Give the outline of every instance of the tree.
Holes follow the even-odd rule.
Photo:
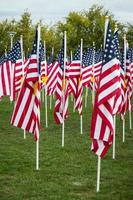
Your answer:
[[[86,10],[82,12],[70,12],[67,18],[65,23],[59,22],[57,25],[57,31],[60,33],[64,31],[65,29],[67,32],[68,44],[68,48],[73,49],[75,49],[78,44],[80,43],[80,39],[83,38],[83,44],[84,48],[91,47],[94,41],[97,48],[98,48],[103,44],[104,36],[104,31],[105,17],[107,14],[110,18],[111,23],[114,28],[114,26],[115,22],[114,17],[108,10],[104,10],[103,6],[93,5],[88,11]],[[123,25],[119,23],[119,26],[122,31],[122,26]]]
[[[128,22],[127,29],[127,39],[129,43],[129,47],[132,47],[133,49],[133,25],[129,23]]]
[[[23,37],[23,43],[25,51],[25,55],[26,54],[28,53],[28,49],[31,48],[32,43],[34,35],[34,29],[32,25],[31,14],[26,10],[25,10],[21,17],[21,18],[17,25],[17,38],[20,38],[20,35],[24,36]]]

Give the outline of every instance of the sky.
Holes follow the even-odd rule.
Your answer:
[[[34,23],[38,21],[40,19],[42,19],[43,23],[50,25],[52,25],[58,21],[64,21],[70,11],[80,11],[87,10],[94,4],[103,5],[105,9],[109,9],[114,15],[116,20],[126,23],[127,22],[133,24],[133,0],[0,0],[0,20],[3,20],[7,18],[10,19],[16,18],[14,19],[19,20],[24,10],[29,10],[27,11],[31,13],[31,18],[33,22]]]

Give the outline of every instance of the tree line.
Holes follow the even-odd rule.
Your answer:
[[[105,17],[106,15],[110,16],[110,20],[114,28],[116,22],[117,22],[119,33],[120,45],[123,46],[123,36],[126,31],[128,41],[130,46],[133,47],[133,25],[129,23],[126,24],[119,22],[116,21],[114,16],[109,10],[105,10],[103,6],[93,5],[89,10],[85,10],[80,12],[70,12],[63,23],[60,21],[53,25],[54,26],[50,26],[43,24],[41,20],[37,23],[41,23],[41,37],[46,43],[47,55],[50,55],[51,50],[54,46],[55,55],[59,51],[62,40],[62,35],[64,31],[67,31],[67,43],[68,49],[74,51],[74,50],[80,42],[80,39],[83,38],[84,44],[84,48],[91,47],[94,41],[97,48],[100,48],[103,43]],[[36,24],[32,24],[31,13],[25,10],[21,17],[19,21],[17,21],[14,19],[10,20],[6,19],[0,22],[0,57],[6,51],[10,50],[10,41],[9,32],[12,31],[16,32],[14,37],[14,41],[20,38],[20,35],[23,35],[24,48],[26,57],[29,53],[31,48],[35,30]]]

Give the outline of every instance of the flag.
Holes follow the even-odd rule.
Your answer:
[[[59,70],[58,68],[57,81],[55,93],[56,97],[54,112],[54,117],[57,124],[59,124],[63,123],[64,119],[66,119],[68,115],[68,91],[67,89],[68,85],[67,80],[65,75],[65,79],[64,79],[63,75],[64,77],[64,41],[61,49],[58,55]],[[66,69],[65,70],[66,72]]]
[[[103,50],[102,49],[98,49],[95,53],[94,64],[94,71],[95,85],[95,89],[97,89],[99,82],[99,78],[101,73],[102,65]]]
[[[15,100],[16,98],[16,93],[19,92],[22,84],[23,72],[22,58],[21,51],[21,46],[20,41],[17,41],[13,46],[11,50],[7,54],[7,60],[10,60],[12,63],[12,81],[11,85],[12,83],[11,94],[11,100]]]
[[[11,94],[11,63],[10,61],[6,61],[6,58],[2,59],[1,57],[0,62],[0,98],[2,98],[4,96],[10,96]]]
[[[58,75],[59,71],[59,65],[58,61],[56,61],[52,63],[48,66],[48,79],[46,84],[47,86],[47,95],[51,95],[55,93],[57,82]]]
[[[63,86],[63,75],[64,59],[64,43],[63,41],[62,48],[61,47],[60,51],[58,55],[58,60],[59,68],[57,76],[57,81],[55,93],[56,97],[54,112],[54,118],[57,124],[59,124],[63,123],[63,90],[62,92]]]
[[[93,77],[92,71],[93,63],[94,50],[93,48],[88,48],[86,53],[83,54],[83,61],[82,76],[82,83],[84,87],[90,87],[91,82],[91,78]]]
[[[39,139],[40,119],[40,79],[39,77],[41,73],[40,64],[37,55],[37,46],[38,34],[36,33],[35,41],[34,42],[32,51],[30,59],[29,64],[25,78],[19,94],[18,97],[13,113],[11,121],[11,124],[15,126],[23,129],[30,132],[31,133],[33,133],[35,140],[38,140]]]
[[[92,115],[91,130],[90,136],[92,140],[92,151],[93,151],[98,155],[102,157],[105,155],[109,148],[112,143],[114,131],[114,118],[113,118],[116,113],[114,113],[114,109],[115,103],[119,97],[120,93],[120,69],[115,56],[113,40],[110,24],[108,23],[106,35],[105,49],[104,52],[103,60],[102,69],[100,77],[98,89],[96,95],[94,110]]]
[[[74,93],[75,99],[75,110],[76,108],[81,116],[82,114],[82,95],[83,91],[82,76],[82,70],[81,55],[82,57],[81,52],[81,46],[79,45],[73,59],[74,63],[74,65],[72,64],[73,62],[70,64],[70,68],[72,65],[72,67],[76,66],[75,63],[77,63],[79,70],[79,75],[77,76],[73,76],[75,77],[71,79],[71,76],[69,73],[69,77],[71,80],[70,84],[71,82],[70,87],[77,93]],[[75,88],[72,88],[72,86],[76,86]],[[73,82],[73,85],[72,84]]]

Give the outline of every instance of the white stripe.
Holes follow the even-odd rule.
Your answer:
[[[27,88],[25,92],[21,102],[19,106],[19,108],[17,112],[17,115],[16,116],[13,124],[16,126],[17,126],[20,119],[23,111],[26,103],[29,96],[30,90]]]
[[[94,135],[94,139],[99,139],[99,137],[101,129],[102,121],[101,117],[97,114],[96,122],[95,126]]]
[[[101,155],[103,151],[105,146],[103,142],[104,141],[99,140],[97,141],[98,143],[98,149],[96,153],[96,154],[100,156]]]
[[[111,71],[113,72],[109,74],[104,77],[100,82],[100,87],[101,87],[107,83],[112,80],[116,77],[118,77],[118,70],[113,70],[115,71]]]
[[[102,67],[102,73],[105,72],[107,71],[105,70],[107,70],[113,66],[113,65],[118,63],[116,58],[113,59],[104,65]]]
[[[118,89],[118,82],[115,83],[100,93],[98,97],[98,101],[100,101],[108,95],[113,92],[117,89]]]

